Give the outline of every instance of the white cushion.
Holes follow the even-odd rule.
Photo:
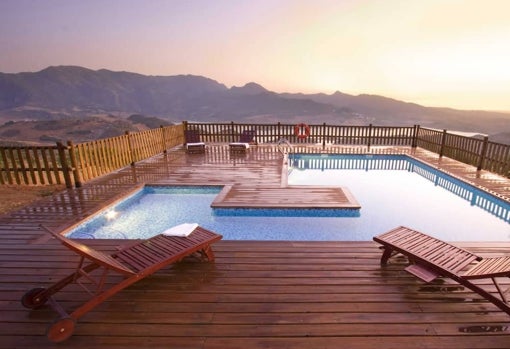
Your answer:
[[[247,150],[249,147],[249,143],[235,142],[228,144],[231,146],[244,146]]]

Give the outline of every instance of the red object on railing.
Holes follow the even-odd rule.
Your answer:
[[[297,138],[300,139],[306,139],[310,134],[310,128],[307,124],[303,123],[301,123],[294,126],[294,133]]]

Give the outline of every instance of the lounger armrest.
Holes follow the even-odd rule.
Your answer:
[[[438,273],[420,264],[412,264],[405,268],[405,270],[413,275],[426,282],[430,282],[434,280],[441,275]]]

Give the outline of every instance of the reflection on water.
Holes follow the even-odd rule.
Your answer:
[[[476,188],[462,181],[435,169],[419,161],[404,155],[318,155],[303,155],[297,154],[291,155],[293,167],[289,171],[300,170],[330,170],[334,169],[343,170],[362,170],[366,171],[375,170],[400,170],[415,173],[431,182],[436,186],[443,188],[463,199],[469,201],[472,206],[476,206],[509,223],[510,223],[510,203],[509,203],[486,192]]]

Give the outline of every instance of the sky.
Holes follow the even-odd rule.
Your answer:
[[[352,94],[375,94],[428,106],[491,110],[510,111],[510,0],[0,0],[0,73],[36,72],[49,66],[74,65],[94,69],[134,72],[147,75],[170,75],[189,74],[205,76],[231,87],[255,82],[274,92],[333,93],[337,91]]]

